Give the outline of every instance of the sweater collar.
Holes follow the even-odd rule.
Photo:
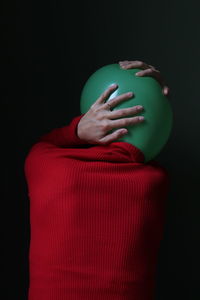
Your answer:
[[[144,155],[141,150],[131,144],[130,144],[126,142],[113,142],[107,145],[90,145],[90,147],[84,148],[82,148],[83,151],[78,150],[78,155],[79,159],[81,159],[91,161],[100,161],[115,162],[119,162],[124,163],[131,162],[144,163],[145,157],[144,159]]]

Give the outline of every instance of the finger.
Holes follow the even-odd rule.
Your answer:
[[[149,65],[141,61],[137,60],[135,61],[125,61],[119,62],[121,68],[126,69],[139,68],[144,69],[148,69],[149,67]]]
[[[118,87],[118,85],[117,84],[113,84],[109,86],[100,96],[95,102],[94,104],[100,104],[105,102],[110,96]]]
[[[108,130],[110,130],[114,128],[125,127],[130,125],[134,125],[136,124],[144,121],[144,117],[142,116],[137,116],[135,117],[125,118],[111,121],[108,126]]]
[[[120,61],[119,64],[121,67],[125,67],[131,64],[132,63],[134,62],[132,61],[124,60],[126,61]]]
[[[139,105],[133,107],[122,109],[116,110],[109,113],[108,118],[111,119],[115,119],[125,117],[129,115],[132,115],[137,113],[143,110],[143,106]]]
[[[161,78],[161,73],[157,70],[154,68],[155,69],[151,68],[149,68],[144,70],[143,70],[136,73],[134,74],[137,76],[150,76],[158,78]]]
[[[149,65],[149,67],[155,70],[157,69],[154,67],[155,66]]]
[[[111,108],[115,107],[115,106],[123,101],[131,99],[134,95],[133,92],[127,92],[115,97],[115,98],[109,100],[109,108]],[[108,109],[108,107],[107,102],[101,107],[104,109]]]
[[[118,139],[128,133],[128,130],[126,128],[122,128],[120,129],[119,129],[110,134],[107,135],[103,138],[98,141],[102,144],[108,144]]]
[[[150,68],[142,71],[140,71],[138,72],[134,75],[142,77],[149,76],[154,78],[158,81],[161,86],[163,90],[163,94],[166,95],[168,95],[169,91],[169,89],[164,82],[164,79],[162,77],[160,72],[159,71],[155,69]]]
[[[170,90],[168,86],[164,86],[163,89],[163,93],[165,96],[169,96],[170,92]]]
[[[127,65],[131,62],[127,60],[123,61],[119,61],[119,65],[122,66],[123,66]]]
[[[141,71],[140,71],[134,74],[137,76],[143,77],[148,76],[155,78],[160,84],[162,86],[164,85],[164,81],[162,77],[161,78],[161,73],[157,70],[156,69],[148,68],[148,69]]]

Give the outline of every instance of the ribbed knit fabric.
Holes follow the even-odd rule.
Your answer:
[[[165,218],[165,207],[169,183],[167,172],[155,162],[144,163],[144,157],[141,151],[127,142],[114,142],[107,146],[86,144],[76,135],[76,129],[81,116],[78,116],[68,125],[55,129],[43,136],[31,148],[25,160],[25,175],[27,180],[30,203],[30,215],[31,233],[29,259],[30,273],[29,300],[153,300],[155,293],[155,280],[157,261],[160,244],[162,237]]]

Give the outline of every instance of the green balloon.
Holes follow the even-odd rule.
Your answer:
[[[111,64],[102,67],[92,74],[86,82],[82,90],[80,98],[80,109],[82,114],[85,114],[91,106],[110,85],[114,83],[118,85],[117,91],[114,91],[107,101],[119,95],[130,91],[134,93],[133,97],[120,103],[111,110],[116,110],[142,104],[144,110],[136,115],[144,115],[144,121],[135,125],[127,126],[128,133],[116,141],[126,142],[133,145],[142,151],[145,157],[145,162],[152,160],[158,155],[165,145],[169,138],[172,127],[173,115],[170,103],[167,97],[163,95],[161,86],[153,77],[138,77],[134,74],[142,69],[123,69],[117,64]]]

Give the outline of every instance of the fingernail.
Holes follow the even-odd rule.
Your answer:
[[[111,88],[112,86],[113,88],[119,86],[116,84],[111,84]]]
[[[143,109],[143,106],[139,105],[137,107],[138,110]]]
[[[164,90],[164,94],[167,95],[169,94],[169,88],[165,87]]]
[[[144,120],[144,118],[145,117],[141,116],[139,118],[140,121]]]
[[[128,96],[131,96],[129,97],[133,96],[133,92],[128,92]]]
[[[122,134],[127,134],[128,132],[128,130],[124,129],[122,132]]]
[[[137,76],[141,76],[140,72],[138,72],[134,74]]]

